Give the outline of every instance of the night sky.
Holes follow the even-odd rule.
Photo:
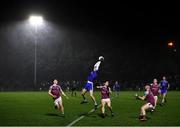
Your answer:
[[[30,31],[25,32],[26,27],[22,26],[31,14],[38,14],[43,16],[48,25],[47,27],[40,29],[38,33],[37,64],[37,75],[38,83],[45,81],[50,81],[56,77],[62,80],[86,80],[87,75],[96,61],[98,56],[102,55],[106,58],[100,70],[102,79],[115,80],[150,80],[156,77],[164,75],[172,75],[179,74],[179,48],[178,44],[180,39],[179,34],[179,19],[178,8],[170,5],[169,6],[155,5],[148,3],[131,3],[96,1],[73,1],[39,0],[15,0],[7,2],[1,1],[0,6],[1,19],[0,22],[0,80],[1,84],[16,83],[22,83],[33,84],[34,50],[34,46],[33,39],[35,35]],[[166,43],[173,40],[175,47],[169,48]]]

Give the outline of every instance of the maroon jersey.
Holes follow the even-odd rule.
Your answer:
[[[151,90],[147,91],[146,90],[145,94],[147,102],[152,104],[154,106],[155,105],[155,101],[153,93],[152,94]]]
[[[152,84],[151,86],[151,90],[154,96],[158,96],[159,86],[158,84]]]
[[[55,98],[54,99],[60,98],[59,97],[61,96],[60,91],[61,93],[61,87],[58,85],[54,84],[50,86],[51,93],[55,96],[57,97]]]
[[[109,96],[110,92],[109,91],[109,87],[102,87],[101,90],[101,99],[105,99],[110,98]]]

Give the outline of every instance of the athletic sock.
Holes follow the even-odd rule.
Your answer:
[[[147,120],[145,115],[144,114],[140,120],[142,121],[146,121]]]
[[[96,110],[98,106],[97,103],[94,108]]]
[[[58,109],[58,107],[59,106],[55,105],[55,109]]]
[[[97,102],[93,103],[96,105],[97,105]]]
[[[102,113],[102,117],[105,118],[105,113]]]
[[[109,109],[111,112],[112,114],[113,112],[111,107],[110,106]]]
[[[111,114],[112,118],[114,115],[114,113],[112,111]]]
[[[139,115],[139,119],[142,119],[143,117],[143,115]]]
[[[84,95],[82,95],[82,96],[85,102],[86,99]]]

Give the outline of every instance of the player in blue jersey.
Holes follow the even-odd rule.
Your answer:
[[[87,82],[83,89],[81,94],[83,98],[83,102],[82,100],[81,104],[88,102],[87,101],[85,97],[85,95],[88,91],[90,94],[90,96],[94,103],[95,107],[96,110],[97,108],[97,103],[95,98],[93,94],[93,83],[94,81],[97,77],[97,72],[99,69],[99,67],[102,61],[104,61],[104,57],[100,56],[97,63],[94,65],[93,71],[91,71],[87,79]]]
[[[167,81],[165,76],[163,76],[163,80],[161,81],[159,85],[160,85],[160,91],[162,99],[161,104],[161,105],[165,104],[163,103],[167,101],[166,98],[167,90],[168,90],[170,86],[168,82],[169,81]]]

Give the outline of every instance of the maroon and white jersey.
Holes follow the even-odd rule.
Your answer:
[[[59,98],[61,95],[61,87],[59,85],[55,84],[54,84],[50,86],[49,90],[51,90],[51,94],[53,94],[55,96],[57,97],[53,99],[55,99]]]
[[[145,100],[146,99],[148,103],[150,103],[154,106],[155,105],[155,101],[153,93],[152,94],[151,90],[145,92],[145,98],[146,96]]]
[[[154,96],[158,96],[159,86],[158,84],[152,84],[151,86],[151,90]]]
[[[109,87],[107,87],[103,86],[101,89],[101,99],[105,99],[110,98],[109,94],[110,95]]]

